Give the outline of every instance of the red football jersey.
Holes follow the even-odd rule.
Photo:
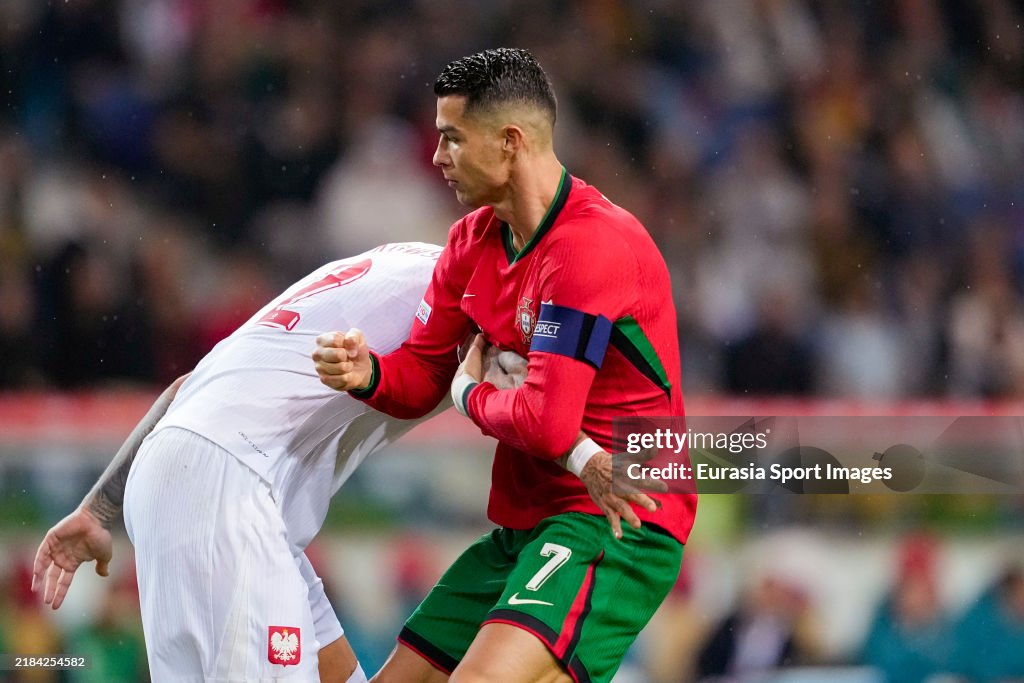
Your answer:
[[[546,517],[572,511],[600,514],[581,481],[554,461],[571,447],[580,429],[611,451],[613,417],[683,416],[677,325],[667,266],[648,233],[636,219],[586,183],[564,173],[555,200],[531,241],[518,254],[513,250],[510,229],[486,206],[455,222],[407,342],[394,353],[374,358],[374,382],[357,395],[379,410],[398,417],[416,417],[431,411],[449,389],[457,364],[455,349],[473,329],[480,329],[490,343],[529,358],[526,384],[515,390],[499,391],[489,383],[479,384],[468,397],[469,414],[484,433],[498,438],[488,513],[494,523],[514,529],[532,528]],[[690,494],[658,495],[663,507],[652,514],[640,509],[637,515],[685,542],[694,521],[697,496]]]

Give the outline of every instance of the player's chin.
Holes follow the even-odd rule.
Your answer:
[[[456,186],[455,192],[457,201],[462,205],[472,209],[480,208],[483,204],[478,197],[475,196]]]

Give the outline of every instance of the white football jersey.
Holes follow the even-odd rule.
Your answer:
[[[391,244],[323,266],[296,283],[221,342],[198,364],[153,432],[172,425],[195,432],[227,450],[269,483],[295,547],[304,548],[322,526],[332,495],[370,453],[394,441],[422,420],[399,420],[373,410],[348,395],[325,386],[318,379],[311,356],[319,333],[362,329],[371,348],[382,355],[396,349],[408,336],[442,247],[423,243]],[[451,404],[444,402],[433,414]]]

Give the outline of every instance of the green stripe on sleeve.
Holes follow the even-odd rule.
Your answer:
[[[662,364],[655,350],[640,326],[630,314],[614,321],[610,344],[616,348],[643,374],[669,395],[672,385]]]

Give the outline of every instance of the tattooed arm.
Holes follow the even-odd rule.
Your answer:
[[[82,563],[95,560],[97,574],[107,577],[112,552],[111,527],[114,521],[121,513],[128,473],[142,442],[166,412],[187,374],[177,379],[163,392],[122,445],[111,462],[77,509],[58,523],[47,532],[36,554],[33,571],[32,590],[44,589],[44,602],[54,609],[59,608],[78,568]]]
[[[187,374],[174,381],[158,398],[119,449],[111,462],[83,501],[82,506],[96,518],[104,528],[109,530],[114,522],[121,513],[128,474],[137,453],[142,443],[166,412],[181,385],[188,378]]]

